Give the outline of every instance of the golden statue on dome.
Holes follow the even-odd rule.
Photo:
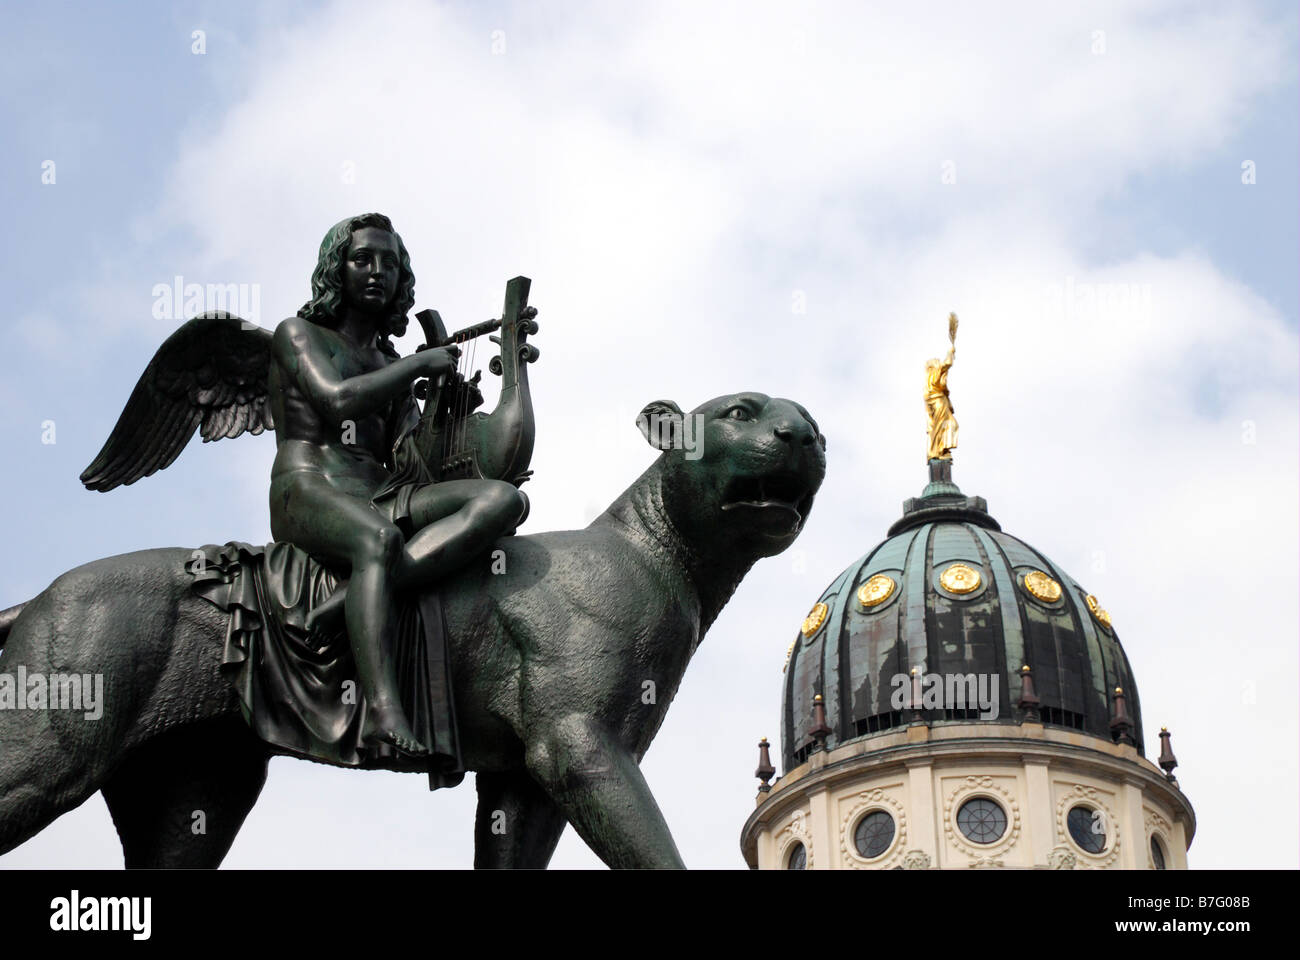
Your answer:
[[[957,447],[958,424],[955,417],[947,386],[947,377],[955,357],[955,339],[958,323],[956,313],[949,313],[949,337],[952,345],[944,361],[929,359],[926,364],[926,404],[929,423],[929,437],[928,460],[951,460],[951,450]]]

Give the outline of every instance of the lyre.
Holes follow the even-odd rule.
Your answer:
[[[475,410],[483,401],[476,387],[481,371],[468,380],[460,370],[429,386],[416,439],[421,456],[436,480],[472,478],[501,479],[520,486],[532,474],[529,468],[535,437],[535,427],[526,366],[540,356],[537,348],[526,342],[528,336],[537,332],[536,309],[527,305],[531,281],[523,276],[508,281],[501,319],[485,321],[448,335],[437,311],[423,310],[416,315],[426,335],[426,347],[462,346],[461,363],[466,363],[466,347],[479,337],[500,330],[500,336],[489,336],[501,349],[488,363],[489,372],[502,377],[500,397],[495,410],[487,414]]]

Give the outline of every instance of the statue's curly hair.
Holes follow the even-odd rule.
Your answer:
[[[298,311],[298,315],[312,322],[328,326],[332,325],[342,304],[343,268],[353,231],[367,227],[374,227],[388,231],[396,238],[399,254],[399,275],[392,313],[381,323],[379,347],[386,353],[396,357],[396,351],[389,338],[404,334],[408,324],[407,314],[414,304],[414,278],[407,249],[387,216],[379,213],[367,213],[342,220],[329,229],[320,245],[317,264],[311,276],[312,298]]]

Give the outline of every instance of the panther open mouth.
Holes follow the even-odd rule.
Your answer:
[[[721,509],[727,511],[744,508],[749,509],[786,511],[792,515],[793,525],[797,529],[810,508],[813,495],[807,482],[794,473],[788,473],[762,477],[739,477],[731,479],[725,490]]]

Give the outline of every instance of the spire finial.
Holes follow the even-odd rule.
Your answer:
[[[1130,745],[1135,745],[1135,740],[1133,736],[1133,723],[1127,712],[1125,695],[1121,687],[1117,686],[1114,690],[1112,718],[1109,725],[1113,739],[1118,743]]]
[[[827,723],[824,700],[820,693],[815,695],[813,706],[813,726],[810,733],[816,741],[818,749],[824,749],[827,736],[833,731]]]
[[[910,723],[915,724],[920,724],[925,722],[923,711],[922,673],[919,667],[913,665],[909,672],[911,684],[911,699],[912,717]]]
[[[1168,780],[1173,783],[1177,783],[1172,771],[1179,765],[1171,747],[1171,735],[1166,726],[1162,727],[1159,735],[1161,742],[1161,749],[1158,764],[1164,771]]]
[[[760,754],[758,766],[754,775],[762,781],[759,789],[761,793],[769,793],[771,788],[769,782],[775,773],[775,769],[770,758],[768,738],[762,737],[758,745]]]
[[[1039,712],[1040,700],[1036,695],[1033,679],[1032,671],[1029,665],[1025,664],[1021,667],[1022,687],[1021,694],[1017,704],[1018,708],[1023,711],[1023,721],[1039,722]]]

